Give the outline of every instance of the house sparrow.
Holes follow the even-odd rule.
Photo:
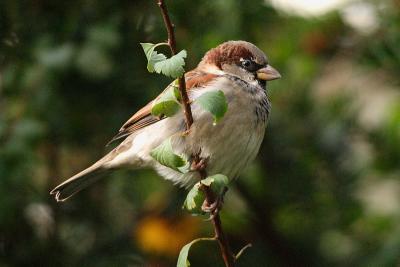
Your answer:
[[[263,139],[267,120],[270,110],[270,104],[266,90],[266,82],[280,78],[280,73],[270,66],[264,53],[253,44],[243,41],[228,41],[207,52],[195,69],[185,74],[186,84],[186,89],[191,100],[191,107],[194,121],[187,135],[181,135],[185,130],[185,120],[183,110],[170,117],[156,117],[151,114],[152,105],[157,98],[135,113],[122,127],[114,139],[124,139],[120,144],[105,156],[88,168],[75,175],[56,187],[51,192],[57,201],[63,201],[95,181],[108,172],[121,167],[130,167],[137,168],[152,167],[164,178],[172,181],[176,184],[188,187],[200,179],[198,172],[192,171],[181,173],[158,163],[150,156],[150,152],[168,138],[172,136],[172,146],[176,154],[194,155],[198,154],[200,158],[207,159],[206,171],[210,175],[221,173],[232,179],[238,176],[248,163],[254,159],[257,154]],[[224,92],[228,105],[227,113],[217,124],[213,124],[213,118],[211,114],[200,107],[194,100],[205,92],[219,90]]]

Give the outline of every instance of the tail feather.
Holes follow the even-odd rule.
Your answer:
[[[75,175],[62,183],[53,189],[49,194],[54,195],[57,202],[68,200],[67,199],[88,186],[93,183],[100,179],[110,169],[104,167],[102,160],[100,160],[88,168]]]

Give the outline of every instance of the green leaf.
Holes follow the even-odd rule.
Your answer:
[[[203,193],[200,189],[200,183],[196,183],[188,193],[185,201],[183,207],[187,210],[193,214],[202,214],[201,206],[205,199],[205,197]]]
[[[184,159],[185,163],[183,166],[179,167],[178,166],[178,171],[182,173],[186,173],[190,171],[190,166],[191,166],[189,161],[186,156],[187,155],[181,155],[180,157]]]
[[[178,89],[175,85],[175,81],[174,83],[173,81],[161,95],[159,99],[156,100],[152,107],[151,111],[152,115],[157,116],[161,116],[166,115],[164,116],[170,117],[177,113],[180,109],[180,94]]]
[[[162,43],[157,44],[147,43],[140,43],[145,53],[146,57],[148,61],[147,68],[150,73],[154,72],[154,64],[161,61],[166,60],[167,58],[164,54],[160,53],[158,53],[155,51],[154,50],[157,46],[164,45],[166,44]]]
[[[166,43],[153,44],[151,43],[140,43],[145,53],[146,57],[148,61],[147,68],[149,72],[154,72],[161,73],[165,75],[170,77],[175,78],[181,77],[184,73],[184,69],[185,63],[184,58],[186,58],[187,54],[186,50],[183,50],[178,53],[170,58],[167,58],[163,53],[158,53],[154,49],[158,46],[165,45],[169,45]]]
[[[185,201],[183,207],[191,213],[194,214],[201,214],[205,213],[200,209],[205,199],[205,197],[203,193],[200,189],[201,184],[211,187],[211,190],[216,194],[222,194],[224,187],[228,185],[229,181],[228,177],[224,175],[220,174],[216,174],[208,177],[195,184],[192,188],[188,193]]]
[[[160,145],[151,151],[150,154],[156,161],[165,166],[180,172],[183,173],[187,172],[189,168],[189,163],[185,156],[178,155],[174,153],[173,148],[172,150],[171,138],[169,138],[166,140]]]
[[[214,181],[215,180],[211,177],[208,177],[206,178],[202,180],[201,179],[201,183],[207,186],[210,186]]]
[[[208,111],[213,115],[214,119],[214,125],[223,117],[227,110],[228,106],[224,93],[220,90],[216,91],[213,91],[207,92],[203,94],[195,100],[202,108]]]
[[[154,51],[155,45],[156,44],[150,43],[140,43],[142,47],[142,48],[144,51],[148,61],[150,60],[150,57],[153,51]]]
[[[181,77],[184,73],[184,69],[185,63],[184,58],[186,58],[187,54],[186,50],[182,50],[177,54],[173,56],[170,58],[154,63],[154,68],[157,73],[161,73],[165,75],[170,77],[175,78]]]
[[[223,191],[224,187],[225,187],[229,184],[229,180],[228,177],[222,174],[217,174],[208,177],[200,182],[208,186],[211,186],[212,191],[216,194],[221,194]]]
[[[192,245],[197,242],[202,241],[214,241],[217,239],[213,238],[200,238],[196,239],[187,244],[183,247],[182,248],[179,255],[177,263],[177,267],[189,267],[190,265],[188,258],[189,251]]]

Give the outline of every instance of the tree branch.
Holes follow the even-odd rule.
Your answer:
[[[224,262],[227,267],[233,267],[235,262],[235,256],[232,252],[228,241],[223,231],[222,225],[219,214],[220,208],[218,207],[211,212],[211,220],[213,224],[214,229],[215,237],[219,245]],[[218,201],[214,193],[209,186],[202,184],[200,188],[204,193],[206,197],[206,202],[209,204],[214,203]],[[198,170],[197,170],[202,180],[208,177],[205,169],[206,165],[204,164],[200,164]],[[202,162],[201,158],[197,154],[194,158],[194,162]]]
[[[226,267],[234,267],[235,257],[231,250],[227,239],[223,231],[222,225],[219,214],[219,208],[218,208],[211,212],[211,220],[214,227],[215,237],[218,242],[224,262]],[[172,55],[175,55],[177,53],[175,36],[174,33],[174,26],[171,21],[168,12],[166,5],[164,0],[157,0],[157,3],[161,11],[166,29],[168,34],[168,42]],[[181,95],[182,101],[184,108],[185,119],[186,125],[186,131],[189,132],[190,128],[193,123],[193,117],[190,105],[190,101],[186,90],[185,79],[184,75],[179,78],[179,90]],[[218,200],[210,187],[203,185],[201,187],[206,197],[206,202],[209,204],[213,203]],[[203,161],[198,155],[194,155],[194,165],[201,165],[201,167],[197,169],[201,179],[207,178],[207,174],[205,168],[205,163],[199,164]]]
[[[157,0],[157,3],[160,8],[167,31],[168,35],[168,42],[172,55],[174,55],[177,53],[175,36],[174,31],[174,26],[171,21],[168,12],[166,5],[164,0]],[[178,79],[179,83],[179,90],[181,95],[182,101],[184,108],[185,119],[186,125],[186,131],[188,131],[193,123],[193,118],[190,106],[190,101],[186,89],[185,79],[184,75]]]

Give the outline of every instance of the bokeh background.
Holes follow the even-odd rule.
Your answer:
[[[400,262],[400,1],[312,0],[226,0],[192,1],[167,1],[176,29],[178,46],[188,50],[187,70],[193,68],[207,50],[226,40],[239,39],[251,41],[267,52],[272,65],[280,71],[283,78],[268,85],[273,107],[264,142],[257,159],[229,189],[222,214],[223,224],[235,252],[251,241],[253,245],[239,260],[239,266],[398,266]],[[170,82],[167,78],[146,72],[146,58],[138,42],[160,42],[167,38],[158,8],[153,1],[80,0],[76,1],[25,1],[1,0],[0,5],[0,266],[174,266],[181,246],[195,238],[212,235],[212,227],[201,217],[192,217],[181,209],[186,192],[161,179],[152,171],[119,171],[64,203],[56,203],[47,193],[64,179],[84,168],[110,149],[103,147],[130,115],[153,98]],[[217,244],[206,242],[193,246],[190,255],[192,266],[223,266]]]

